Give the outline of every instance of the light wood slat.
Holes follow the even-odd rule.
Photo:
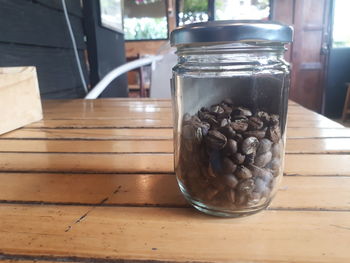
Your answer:
[[[317,128],[344,128],[344,126],[336,122],[329,120],[321,120],[323,121],[315,120],[295,120],[289,119],[287,123],[288,128],[312,128],[310,127]]]
[[[75,120],[45,120],[37,122],[31,124],[26,126],[28,128],[172,128],[173,124],[171,119],[89,119],[81,120],[77,119]],[[332,121],[317,121],[311,120],[307,121],[299,120],[288,120],[287,126],[290,128],[294,127],[299,128],[313,127],[316,128],[345,128],[342,125]]]
[[[37,122],[30,124],[25,127],[32,128],[36,127],[39,128],[173,128],[173,123],[171,119],[153,120],[155,119],[91,119],[81,120],[45,120]]]
[[[30,259],[25,260],[20,257],[13,256],[9,255],[10,256],[6,256],[7,259],[0,260],[0,263],[56,263],[61,261],[55,260],[57,259],[46,260],[39,257],[31,257],[32,258],[34,259],[30,260]],[[83,263],[85,261],[76,261],[78,260],[73,261],[69,261],[65,259],[63,260],[62,261],[66,263],[81,262]],[[26,258],[30,258],[30,257],[26,257]]]
[[[53,153],[57,152],[68,153],[146,153],[173,153],[173,140],[123,140],[111,141],[103,140],[98,142],[91,140],[8,140],[2,139],[0,142],[0,152],[42,152]],[[286,153],[350,153],[350,138],[329,138],[325,139],[287,139],[286,149]]]
[[[0,207],[0,213],[3,219],[0,223],[1,234],[0,245],[4,253],[11,254],[45,255],[56,256],[74,256],[92,258],[124,259],[194,261],[258,262],[348,262],[350,257],[348,244],[350,239],[348,233],[350,218],[350,212],[266,211],[246,218],[236,219],[219,219],[201,214],[192,209],[182,208],[173,209],[153,208],[97,207],[99,208],[56,206],[52,207],[38,206],[5,205]],[[73,224],[86,213],[88,213],[80,222]],[[337,246],[333,245],[336,239]]]
[[[287,129],[287,137],[290,138],[318,138],[345,137],[350,137],[350,129],[346,128],[341,129],[339,128],[329,128],[331,129],[323,128],[291,128],[291,127]]]
[[[146,153],[138,154],[66,154],[52,153],[54,154],[38,153],[29,154],[21,153],[0,153],[0,171],[23,171],[72,172],[85,172],[118,173],[140,173],[144,172],[151,173],[168,173],[174,171],[173,164],[173,154],[144,154]]]
[[[77,152],[82,153],[86,152],[95,153],[101,152],[108,153],[138,153],[142,152],[157,153],[173,153],[173,140],[141,140],[97,141],[82,141],[76,140],[77,141],[68,140],[62,141],[54,140],[0,140],[0,152],[48,152],[46,153],[55,152]]]
[[[286,145],[286,152],[289,153],[350,153],[350,138],[323,138],[321,139],[288,139]],[[0,144],[1,146],[1,141]]]
[[[23,129],[19,129],[0,136],[0,139],[4,139],[8,138],[15,139],[81,139],[116,140],[125,140],[140,139],[144,140],[159,139],[172,139],[173,135],[173,131],[172,128],[156,129],[145,129],[147,128],[139,129],[36,129],[27,128]],[[321,128],[289,128],[287,131],[287,138],[313,138],[350,137],[350,129],[345,128],[341,129],[337,128],[333,129]]]
[[[173,160],[173,154],[148,154],[144,153],[134,154],[71,154],[53,153],[49,154],[41,153],[0,153],[0,171],[26,171],[33,172],[38,171],[45,172],[80,172],[103,173],[168,173],[174,171]],[[350,155],[342,155],[334,154],[330,155],[320,154],[286,154],[285,174],[315,175],[350,175],[350,165],[344,165],[350,162]]]
[[[14,139],[18,138],[35,139],[87,139],[110,140],[130,140],[135,139],[142,140],[161,139],[168,140],[173,138],[173,129],[166,128],[162,129],[32,129],[29,128],[25,129],[19,129],[15,131],[0,136],[0,139],[4,139],[9,138]]]
[[[0,173],[1,189],[0,194],[0,200],[10,201],[56,203],[77,204],[100,204],[102,200],[109,199],[103,204],[112,205],[148,205],[177,207],[188,206],[179,189],[174,174],[53,174],[13,173]],[[284,176],[279,192],[269,208],[275,209],[344,210],[350,210],[350,177],[321,177],[299,176]]]

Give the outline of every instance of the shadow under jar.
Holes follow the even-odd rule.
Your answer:
[[[289,64],[284,60],[285,44],[292,41],[292,28],[277,23],[256,21],[217,21],[212,22],[193,24],[172,31],[171,40],[172,45],[177,47],[178,63],[173,69],[172,90],[174,121],[175,170],[180,189],[189,203],[202,212],[218,216],[237,217],[255,213],[267,207],[275,194],[283,173],[286,119],[290,81]]]

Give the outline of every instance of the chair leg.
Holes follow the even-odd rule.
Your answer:
[[[350,104],[350,83],[347,84],[347,89],[346,98],[344,104],[344,106],[342,116],[342,121],[345,122],[345,120],[346,120]]]

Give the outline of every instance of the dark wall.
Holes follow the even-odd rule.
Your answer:
[[[325,115],[328,117],[337,118],[341,116],[345,99],[346,93],[346,87],[345,83],[350,81],[350,48],[334,48],[330,50],[328,69],[327,82],[325,96]]]
[[[61,98],[75,98],[84,96],[84,92],[77,67],[67,26],[62,9],[61,0],[0,0],[0,67],[19,66],[36,66],[37,68],[40,90],[42,98],[58,99]],[[86,79],[87,79],[87,71],[84,56],[84,50],[86,47],[84,40],[82,9],[80,5],[80,0],[66,0],[67,7],[78,48],[80,59]]]
[[[84,0],[85,31],[87,36],[88,44],[88,50],[90,66],[90,81],[93,86],[105,76],[110,71],[126,62],[125,57],[124,37],[123,34],[101,27],[99,15],[100,15],[99,4],[99,0]],[[126,73],[112,82],[99,97],[128,97],[127,78]]]

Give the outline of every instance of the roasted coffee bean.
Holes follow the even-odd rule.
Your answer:
[[[212,179],[209,181],[211,186],[212,186],[220,192],[225,190],[226,186],[225,182],[223,181],[221,177],[219,178]]]
[[[256,115],[259,119],[263,121],[265,125],[269,123],[270,121],[270,115],[267,113],[263,111],[260,111],[256,113]]]
[[[238,133],[232,138],[238,143],[241,143],[243,140],[244,139],[242,135]]]
[[[237,177],[241,179],[247,179],[252,177],[253,176],[250,170],[246,167],[242,165],[239,165],[236,170],[235,175]]]
[[[258,177],[262,179],[266,182],[270,182],[272,180],[273,176],[270,170],[269,169],[261,168],[255,165],[249,165],[248,167],[254,177]]]
[[[248,125],[249,130],[260,130],[263,126],[264,124],[262,120],[256,117],[250,117],[248,121],[248,123],[249,127]]]
[[[235,204],[238,206],[245,206],[247,203],[247,194],[240,193],[236,193],[235,200]]]
[[[243,119],[241,120],[236,120],[232,122],[231,121],[231,126],[234,130],[238,132],[242,132],[246,131],[248,127],[248,123],[247,120],[243,120]]]
[[[273,144],[271,150],[273,158],[280,158],[282,150],[282,141],[281,141],[277,143],[275,143]]]
[[[216,130],[210,130],[205,138],[206,139],[206,143],[208,147],[215,150],[219,150],[223,148],[226,144],[227,140],[225,136],[223,134]]]
[[[256,192],[252,192],[247,195],[247,204],[248,206],[252,206],[258,204],[260,202],[261,198],[262,197],[260,193]]]
[[[209,162],[210,166],[215,174],[217,175],[221,173],[222,169],[222,165],[221,156],[220,152],[217,150],[212,150],[209,154]]]
[[[281,165],[281,160],[278,158],[274,158],[266,167],[275,171],[279,169]]]
[[[274,126],[269,128],[268,129],[266,135],[268,139],[269,139],[273,142],[276,143],[280,140],[281,136],[281,134],[279,126]]]
[[[199,126],[201,127],[202,131],[202,135],[205,136],[208,134],[210,128],[210,124],[206,122],[201,122]]]
[[[220,126],[219,131],[223,134],[229,139],[235,138],[234,137],[236,134],[236,132],[234,131],[230,125],[225,125],[227,126],[221,127]]]
[[[252,131],[247,131],[243,133],[244,137],[256,137],[257,139],[261,139],[265,137],[267,128],[263,128],[265,129]]]
[[[226,158],[223,159],[222,164],[221,173],[223,174],[227,174],[234,173],[235,169],[236,171],[237,165],[233,163],[230,159],[226,157]]]
[[[279,116],[275,114],[274,114],[270,116],[270,123],[274,126],[278,126],[279,124]]]
[[[187,140],[191,140],[194,142],[199,144],[203,138],[202,131],[201,127],[197,126],[197,127],[193,125],[189,124],[183,126],[182,135],[183,133],[183,138]]]
[[[238,182],[237,178],[232,174],[226,174],[221,177],[223,181],[228,187],[233,189],[237,186]]]
[[[239,164],[243,164],[245,160],[245,155],[244,155],[240,153],[237,153],[233,155],[232,154],[231,159],[235,162],[233,163]]]
[[[217,121],[215,116],[211,114],[204,112],[204,113],[200,111],[199,113],[198,111],[198,117],[199,117],[201,121],[209,123],[211,126],[215,126],[214,127],[219,125],[218,121]]]
[[[257,154],[259,155],[267,152],[270,151],[272,144],[273,143],[269,140],[265,138],[264,138],[259,141],[259,146],[257,150]]]
[[[213,199],[215,195],[217,195],[219,192],[219,190],[214,187],[207,187],[205,190],[205,195],[207,200],[209,200],[209,201]]]
[[[267,195],[269,192],[268,184],[262,179],[258,177],[259,178],[255,178],[255,186],[253,191],[256,192],[260,193],[263,196],[267,196]]]
[[[255,157],[254,164],[255,165],[259,167],[264,167],[270,162],[272,157],[272,154],[269,150],[268,152],[260,154],[259,154]]]
[[[259,145],[259,140],[255,137],[249,137],[245,139],[244,139],[242,143],[241,148],[242,153],[248,155],[246,154],[250,154],[256,151]]]
[[[248,117],[252,116],[252,112],[249,109],[241,107],[238,107],[233,109],[232,114],[233,116],[242,115]]]
[[[253,179],[243,179],[245,180],[241,180],[237,186],[237,191],[240,193],[249,193],[253,192],[255,185],[255,184]]]
[[[221,103],[220,106],[224,109],[224,113],[227,113],[229,117],[231,115],[232,111],[232,107],[231,107],[228,105],[224,103]]]
[[[220,123],[220,127],[224,127],[229,125],[229,120],[225,118],[223,118]]]
[[[235,203],[235,195],[236,195],[234,190],[229,190],[226,192],[227,200],[231,203]]]
[[[210,113],[217,116],[223,113],[224,113],[224,109],[220,106],[219,105],[215,105],[210,108]]]
[[[237,143],[236,141],[232,139],[228,139],[226,145],[224,149],[224,153],[229,156],[230,156],[234,155],[237,151]]]
[[[190,122],[192,118],[192,116],[190,114],[186,113],[185,115],[184,113],[183,120],[183,124],[187,124],[187,122]]]
[[[247,117],[243,115],[236,115],[238,116],[234,116],[232,117],[231,115],[231,120],[234,121],[238,120],[242,120],[248,123],[248,117]]]
[[[244,164],[246,165],[253,164],[256,156],[256,154],[254,151],[253,153],[246,155],[245,158]]]

